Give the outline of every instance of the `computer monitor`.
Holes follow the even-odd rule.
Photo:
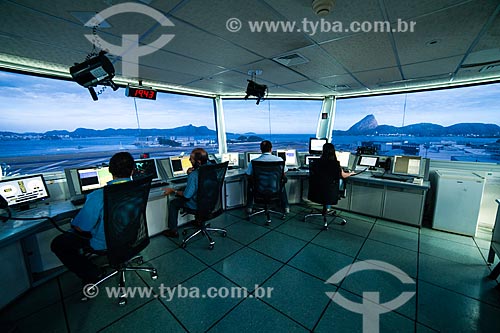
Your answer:
[[[169,157],[171,170],[172,172],[172,176],[175,177],[187,176],[187,170],[192,167],[191,161],[190,160],[190,156],[184,156],[180,157]]]
[[[78,180],[79,182],[81,193],[85,194],[97,189],[104,187],[107,183],[113,179],[112,175],[109,171],[109,167],[92,167],[88,168],[83,168],[77,169]]]
[[[228,166],[231,167],[235,168],[239,167],[239,153],[233,152],[235,153],[223,153],[221,156],[221,162],[223,163],[227,161],[229,162]]]
[[[151,158],[149,159],[141,159],[135,160],[135,168],[133,176],[133,178],[148,176],[152,176],[154,181],[155,180],[159,180],[160,179],[155,159]]]
[[[421,156],[394,156],[392,168],[392,174],[401,175],[420,176],[421,162]]]
[[[341,167],[349,167],[349,162],[351,153],[349,152],[335,151],[337,159],[339,162]]]
[[[321,157],[317,155],[306,155],[305,158],[305,165],[308,166],[309,166],[311,158],[312,159],[318,159]]]
[[[310,138],[309,143],[309,154],[318,155],[316,154],[321,154],[323,150],[323,145],[329,141],[325,138],[321,139],[314,138]]]
[[[256,152],[248,152],[247,151],[246,156],[247,163],[251,162],[252,160],[257,158],[261,156],[263,154]]]
[[[43,175],[32,175],[28,176],[15,178],[0,181],[0,195],[6,200],[9,207],[19,206],[22,208],[28,208],[30,203],[48,198],[50,197]]]
[[[298,165],[297,153],[295,149],[289,149],[285,150],[277,150],[277,156],[282,158],[285,162],[285,165],[293,167]]]
[[[371,167],[376,167],[378,162],[378,157],[376,156],[371,156],[361,155],[358,161],[358,165],[360,166]]]

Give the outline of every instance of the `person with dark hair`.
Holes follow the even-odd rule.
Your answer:
[[[253,160],[258,161],[267,161],[272,162],[279,161],[283,161],[282,157],[272,155],[272,143],[268,140],[263,140],[260,145],[260,149],[262,154],[257,158]],[[248,186],[247,191],[247,201],[246,212],[251,215],[253,208],[253,197],[252,186]],[[283,186],[283,190],[281,194],[281,207],[285,213],[289,213],[289,205],[287,196],[286,191]],[[252,162],[250,161],[247,168],[246,173],[248,177],[249,185],[252,181]],[[287,167],[285,165],[284,173],[285,173],[288,171]],[[284,183],[286,182],[286,178],[285,174],[283,176]]]
[[[172,188],[164,188],[164,195],[176,194],[176,198],[169,200],[168,215],[168,229],[162,232],[163,236],[175,238],[179,237],[178,230],[178,216],[179,210],[185,207],[195,210],[197,209],[197,196],[196,198],[198,187],[198,169],[199,167],[208,163],[208,153],[202,148],[194,148],[190,155],[190,161],[193,167],[188,170],[187,184],[183,192]]]
[[[335,173],[339,173],[339,179],[343,179],[348,177],[354,174],[354,173],[345,172],[340,166],[340,164],[337,159],[334,145],[331,143],[325,143],[322,150],[322,154],[320,158],[324,160],[332,160],[336,162],[335,165],[338,165],[338,170],[339,171],[335,170]]]
[[[103,270],[91,262],[88,257],[83,255],[83,250],[89,249],[98,251],[106,249],[106,243],[104,231],[103,214],[103,189],[98,189],[88,194],[84,205],[71,223],[72,231],[59,235],[51,241],[51,249],[67,268],[81,278],[84,284],[94,283],[98,281],[100,277],[104,275]],[[109,170],[114,178],[106,184],[108,185],[130,181],[135,167],[134,159],[130,153],[126,152],[121,152],[112,156],[109,163]]]

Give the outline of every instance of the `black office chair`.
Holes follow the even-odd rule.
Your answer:
[[[211,237],[209,232],[219,232],[224,238],[227,234],[227,230],[219,228],[211,228],[206,222],[222,214],[223,210],[222,197],[222,189],[226,172],[228,167],[228,162],[217,164],[207,164],[199,167],[197,197],[197,209],[193,210],[188,208],[184,208],[184,212],[190,214],[195,214],[195,219],[193,222],[193,227],[184,229],[182,233],[185,236],[190,228],[196,231],[183,240],[180,247],[185,248],[188,242],[194,237],[200,234],[204,235],[209,240],[209,248],[213,249],[215,243]]]
[[[152,177],[145,177],[137,180],[105,186],[103,190],[104,192],[104,204],[103,213],[104,227],[107,249],[104,251],[94,251],[94,254],[107,256],[108,266],[114,270],[108,274],[93,285],[87,285],[83,295],[90,295],[96,291],[94,287],[114,276],[119,274],[119,287],[125,287],[125,271],[145,271],[150,272],[152,279],[158,279],[157,270],[151,267],[138,267],[130,265],[133,263],[142,264],[143,260],[138,254],[150,243],[146,219],[146,207],[151,185]],[[119,305],[125,305],[127,301],[125,291],[119,297]],[[87,300],[85,296],[82,300]]]
[[[247,216],[248,221],[251,217],[265,212],[266,218],[266,225],[270,225],[271,221],[270,213],[280,215],[284,220],[285,216],[285,213],[271,210],[269,206],[276,203],[281,206],[281,192],[284,191],[284,186],[285,182],[284,173],[285,161],[260,161],[252,160],[252,178],[249,186],[252,186],[252,190],[255,204],[260,204],[264,205],[264,208]]]
[[[341,218],[341,225],[345,225],[347,221],[339,216],[335,210],[328,210],[327,205],[336,205],[339,199],[345,196],[345,182],[340,182],[339,165],[335,165],[336,162],[331,160],[315,159],[311,159],[309,166],[309,181],[308,200],[322,205],[321,212],[319,213],[312,213],[305,216],[304,221],[309,217],[314,216],[322,216],[324,223],[323,229],[328,230],[328,224],[327,217],[333,217],[332,221],[337,218]]]

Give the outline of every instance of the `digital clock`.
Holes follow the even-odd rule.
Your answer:
[[[145,99],[152,100],[156,100],[157,93],[158,92],[152,89],[146,88],[127,87],[126,90],[125,95],[128,97],[132,97]]]

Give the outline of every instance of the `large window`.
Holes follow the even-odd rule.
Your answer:
[[[0,85],[3,91],[0,97],[0,161],[4,175],[62,170],[67,167],[81,165],[91,165],[107,162],[113,153],[125,150],[131,152],[136,159],[146,152],[152,157],[170,156],[190,152],[193,147],[203,147],[210,152],[217,152],[218,148],[213,103],[213,99],[162,93],[158,94],[156,101],[141,100],[125,97],[123,88],[113,92],[109,87],[99,97],[99,101],[93,101],[87,90],[76,83],[30,76],[0,72]]]
[[[380,155],[394,155],[398,154],[417,155],[433,159],[478,162],[487,162],[500,163],[500,105],[497,100],[500,95],[500,84],[486,85],[403,94],[345,99],[338,99],[333,135],[333,141],[338,149],[355,151],[358,146],[371,146],[377,149]]]
[[[254,100],[223,100],[227,137],[228,151],[232,152],[251,151],[259,151],[259,145],[262,139],[270,140],[273,144],[273,149],[296,149],[300,151],[307,151],[310,136],[314,137],[317,129],[318,119],[322,106],[322,100],[269,100],[263,101],[257,106]]]

